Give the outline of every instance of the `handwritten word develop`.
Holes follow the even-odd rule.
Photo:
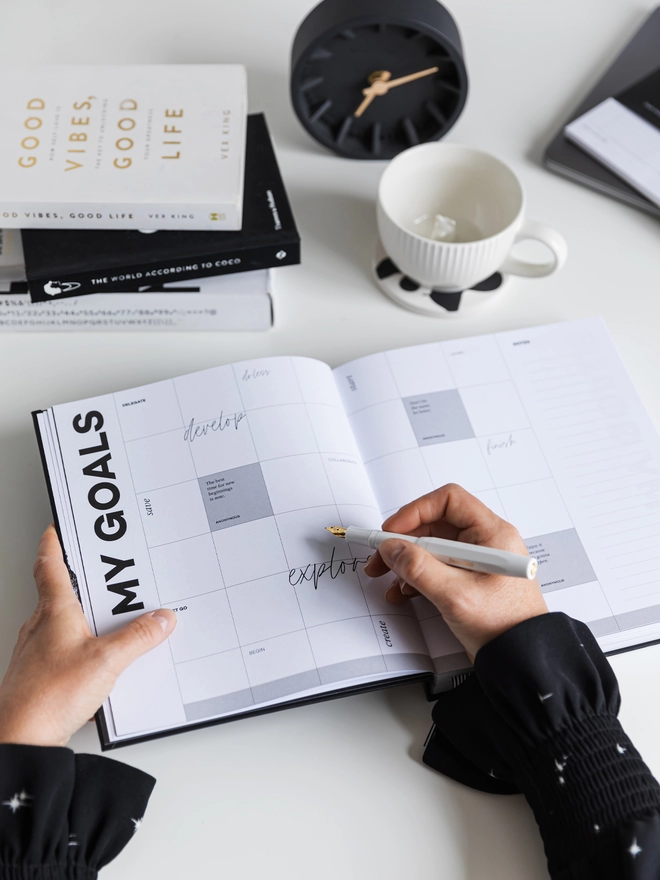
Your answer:
[[[246,413],[242,412],[226,415],[221,411],[220,415],[216,418],[200,424],[196,424],[193,417],[184,432],[184,441],[192,443],[196,438],[208,435],[209,433],[234,429],[238,430],[239,426],[246,417]]]

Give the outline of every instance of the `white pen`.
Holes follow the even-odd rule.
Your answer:
[[[365,545],[375,550],[385,541],[393,538],[416,544],[447,565],[478,572],[497,574],[533,580],[537,572],[538,564],[535,558],[498,549],[445,539],[430,537],[417,537],[389,532],[352,527],[345,528],[333,526],[325,528],[334,535],[352,542]]]

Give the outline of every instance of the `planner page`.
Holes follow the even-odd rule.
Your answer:
[[[417,497],[449,482],[459,483],[519,529],[530,552],[539,562],[539,578],[549,608],[586,621],[606,651],[660,639],[660,440],[620,360],[603,320],[588,319],[485,336],[434,343],[361,358],[335,370],[336,381],[383,517]],[[423,599],[416,599],[420,621],[439,673],[464,669],[467,659],[433,607]]]
[[[324,527],[351,522],[377,528],[381,516],[329,366],[313,360],[283,357],[244,362],[54,408],[38,416],[43,446],[66,552],[88,618],[97,634],[106,633],[142,612],[165,606],[177,612],[178,624],[169,641],[137,662],[121,677],[104,713],[111,739],[131,738],[347,686],[433,670],[419,624],[411,610],[401,614],[384,601],[385,584],[368,580],[361,571],[369,551],[335,539]]]

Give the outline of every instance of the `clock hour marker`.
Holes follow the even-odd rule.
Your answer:
[[[324,82],[324,77],[318,76],[319,77],[310,78],[304,81],[303,82],[300,87],[300,91],[305,92],[314,88]]]
[[[461,92],[460,87],[444,81],[440,82],[442,88],[455,94],[460,94]]]
[[[311,54],[310,58],[313,60],[323,60],[331,58],[334,54],[324,47],[320,46]]]
[[[374,155],[379,155],[381,150],[381,141],[382,127],[380,122],[376,122],[373,126],[372,131],[372,145],[371,150]]]
[[[342,30],[341,35],[347,39],[351,39],[352,40],[356,39],[356,35],[354,31],[351,29],[347,29],[343,31]]]
[[[407,138],[411,146],[417,146],[420,142],[418,134],[413,122],[408,116],[403,121],[403,127]]]
[[[354,116],[347,116],[344,120],[335,139],[335,143],[340,146],[344,141],[350,130],[353,120]]]
[[[320,105],[314,113],[310,116],[310,121],[315,122],[322,118],[323,115],[329,110],[332,105],[332,100],[327,99],[324,103]]]
[[[431,101],[426,101],[424,106],[428,113],[438,122],[444,125],[447,121],[447,118],[435,102]]]

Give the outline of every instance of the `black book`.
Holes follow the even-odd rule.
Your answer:
[[[148,234],[139,231],[71,230],[30,229],[22,231],[26,275],[32,302],[96,293],[148,290],[166,281],[181,280],[296,264],[300,262],[300,239],[276,158],[264,114],[255,114],[248,117],[247,130],[243,230],[227,232],[161,231]]]
[[[564,133],[567,138],[660,208],[660,68],[631,87],[613,97],[608,98],[579,118],[566,126]]]
[[[597,84],[571,116],[567,123],[571,123],[613,95],[617,96],[657,70],[659,61],[658,48],[660,41],[660,7],[658,7],[648,17],[628,44],[614,61]],[[595,158],[565,137],[565,122],[545,151],[544,164],[548,169],[591,188],[653,214],[660,215],[660,208]]]

